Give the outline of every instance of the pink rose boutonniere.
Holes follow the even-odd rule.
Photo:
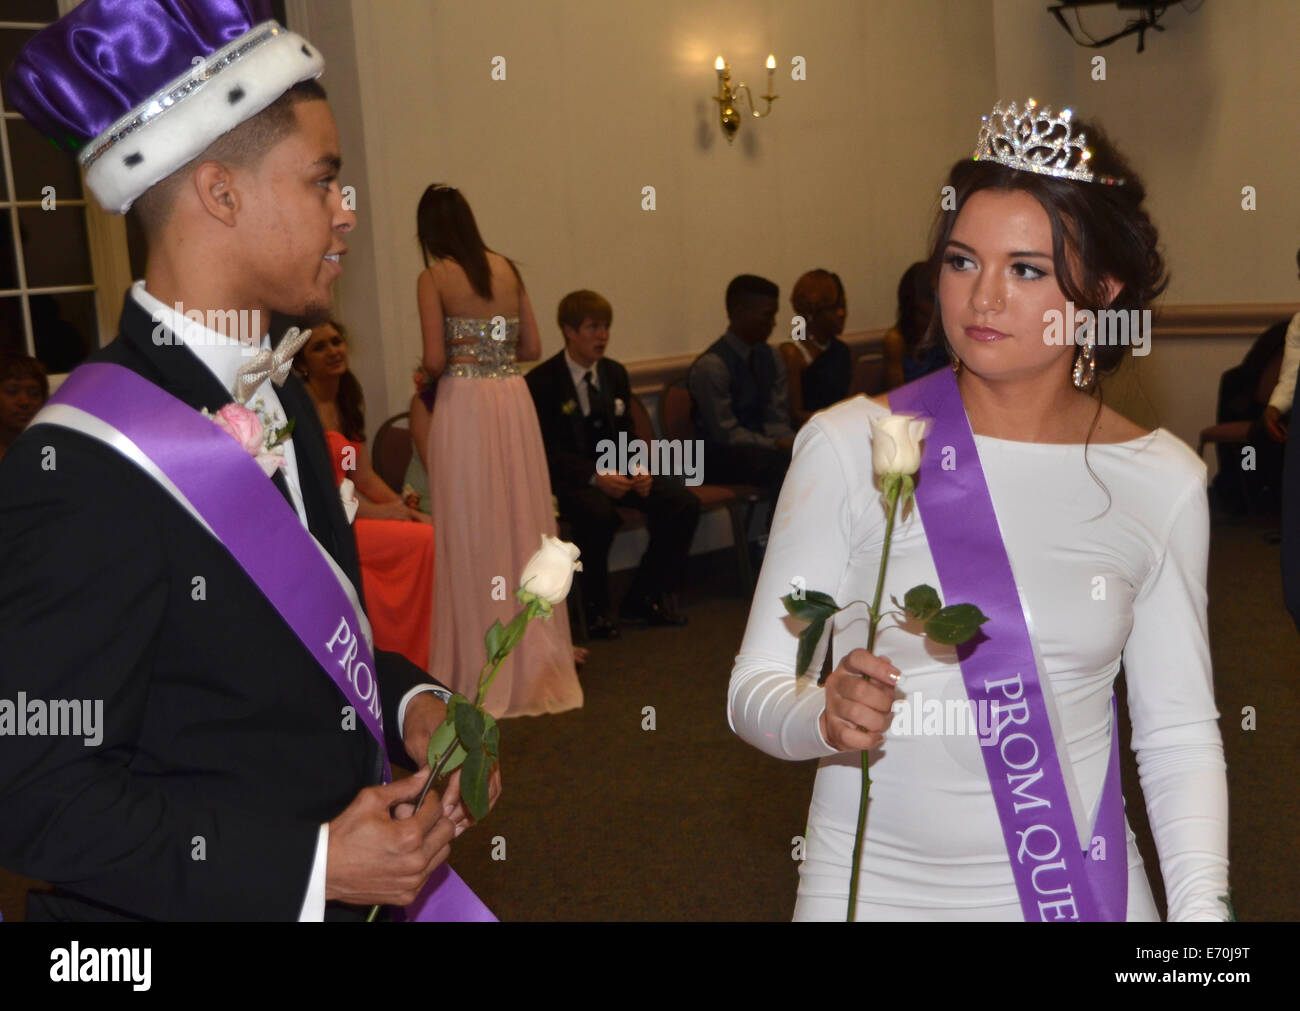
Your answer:
[[[268,447],[262,423],[255,412],[237,404],[232,403],[224,406],[214,415],[204,409],[202,413],[230,435],[252,456],[269,478],[276,469],[286,466],[283,449],[276,450],[287,435],[282,434]]]

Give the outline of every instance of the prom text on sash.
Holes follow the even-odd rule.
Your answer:
[[[986,694],[998,690],[1003,697],[991,702],[994,720],[993,736],[1004,767],[1006,780],[1016,801],[1012,804],[1016,814],[1041,807],[1051,809],[1051,800],[1031,794],[1029,789],[1045,777],[1041,766],[1039,744],[1029,733],[1018,731],[1003,736],[1009,725],[1027,725],[1030,718],[1029,702],[1023,698],[1024,686],[1019,673],[1011,677],[995,681],[984,680]],[[1057,858],[1061,851],[1061,838],[1050,824],[1036,823],[1015,831],[1020,843],[1014,858],[1022,865],[1029,861],[1031,883],[1036,893],[1045,898],[1037,903],[1040,916],[1047,921],[1049,912],[1055,912],[1051,919],[1079,919],[1064,857]]]
[[[367,704],[368,712],[382,723],[382,717],[378,692],[375,689],[375,678],[369,666],[363,660],[357,661],[359,645],[356,636],[345,617],[340,617],[338,625],[333,635],[325,644],[326,650],[334,656],[336,644],[343,649],[338,663],[344,670],[348,681],[353,687],[360,701]]]

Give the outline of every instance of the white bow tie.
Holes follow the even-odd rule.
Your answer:
[[[311,336],[312,330],[301,331],[296,327],[290,327],[275,350],[262,349],[247,363],[239,368],[236,374],[234,397],[239,404],[245,405],[254,392],[269,378],[278,386],[283,386],[291,369],[293,358]]]

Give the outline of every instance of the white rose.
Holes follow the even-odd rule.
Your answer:
[[[574,572],[583,570],[581,562],[577,561],[580,551],[574,544],[542,534],[542,546],[529,560],[520,576],[520,592],[533,595],[553,605],[565,600],[569,592]]]
[[[876,475],[883,476],[887,474],[910,475],[915,474],[919,468],[922,455],[922,442],[928,434],[933,423],[931,419],[924,419],[902,414],[891,414],[883,417],[871,419],[873,468]]]

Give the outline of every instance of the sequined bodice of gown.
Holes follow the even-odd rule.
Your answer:
[[[451,363],[454,358],[472,356],[475,361],[448,364],[444,374],[460,378],[496,378],[521,375],[516,359],[519,327],[519,318],[499,316],[487,319],[455,316],[444,318],[444,349],[447,361]]]
[[[444,347],[448,364],[438,382],[426,451],[437,553],[430,674],[445,685],[473,698],[484,659],[484,634],[495,620],[507,625],[519,607],[513,593],[525,564],[542,545],[542,535],[556,536],[556,522],[547,463],[535,406],[516,360],[519,319],[500,316],[493,318],[447,317],[444,322]],[[497,717],[563,712],[582,705],[583,697],[575,667],[566,607],[560,603],[549,621],[531,621],[522,641],[501,666],[487,698],[487,709]]]

